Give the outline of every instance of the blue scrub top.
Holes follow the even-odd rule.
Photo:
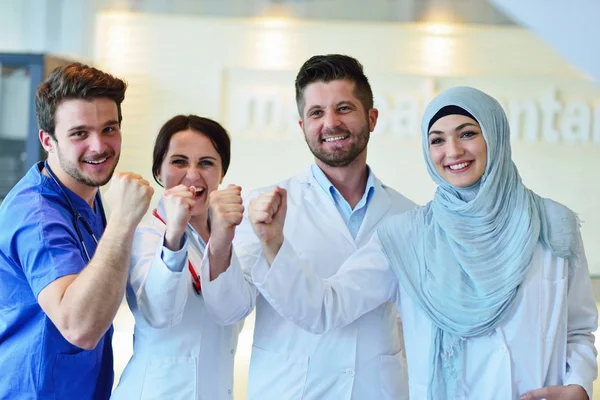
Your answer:
[[[113,382],[112,326],[93,350],[84,350],[69,343],[60,333],[38,304],[37,297],[41,290],[55,280],[63,276],[79,273],[88,262],[74,227],[74,215],[58,186],[52,179],[42,174],[43,163],[38,163],[31,168],[9,193],[0,206],[0,399],[109,399]],[[100,197],[96,197],[95,212],[84,200],[63,186],[65,192],[74,206],[89,223],[97,238],[104,232],[104,220]],[[80,227],[90,257],[94,252],[97,244],[81,225]]]

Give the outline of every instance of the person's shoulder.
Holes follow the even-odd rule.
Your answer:
[[[565,217],[569,216],[575,216],[575,212],[568,207],[556,201],[549,198],[542,198],[543,204],[546,211],[548,213],[565,216]]]
[[[306,188],[307,185],[309,185],[310,181],[308,173],[306,171],[299,174],[289,177],[278,182],[274,184],[253,189],[249,193],[249,197],[255,197],[267,192],[271,191],[275,186],[285,189],[289,192],[290,191],[294,191],[301,188]]]
[[[136,228],[133,239],[131,260],[137,260],[139,254],[143,253],[148,245],[155,246],[157,242],[164,234],[167,226],[150,211],[143,218]]]
[[[548,198],[542,198],[543,210],[545,215],[543,228],[551,242],[558,240],[559,237],[563,237],[565,233],[571,233],[571,240],[577,241],[580,234],[580,230],[581,222],[578,215],[568,207],[558,202]],[[576,247],[576,243],[571,243],[571,250]]]
[[[16,227],[23,222],[32,219],[39,219],[42,214],[47,213],[57,213],[61,207],[57,205],[57,199],[45,190],[42,184],[29,181],[26,176],[20,181],[15,186],[7,195],[0,205],[0,219],[4,227]]]
[[[166,224],[162,220],[158,218],[153,214],[154,210],[149,210],[138,225],[136,229],[136,233],[151,232],[157,232],[161,234],[166,231]]]
[[[18,212],[19,209],[29,209],[38,205],[47,200],[46,197],[52,197],[50,192],[49,184],[40,171],[37,165],[33,165],[27,172],[13,187],[8,193],[0,205],[0,209],[12,213]]]
[[[422,236],[427,226],[427,219],[429,203],[424,206],[418,206],[402,213],[398,213],[387,218],[378,225],[377,230],[377,235],[383,247],[390,249],[406,249],[416,245]]]
[[[6,249],[21,249],[23,245],[29,246],[30,250],[43,251],[49,247],[50,238],[56,237],[56,232],[69,232],[73,223],[73,216],[66,206],[66,202],[42,184],[24,184],[20,182],[0,206],[0,224],[2,228],[0,238],[0,248],[8,252],[14,251]]]
[[[402,194],[393,188],[389,186],[378,180],[377,179],[376,184],[380,188],[375,188],[384,191],[389,197],[393,205],[400,209],[402,211],[408,211],[418,207],[418,204],[413,201]]]
[[[392,223],[398,223],[403,224],[409,221],[421,220],[425,224],[427,216],[431,213],[428,213],[428,209],[430,208],[430,201],[427,204],[423,206],[417,205],[413,203],[413,207],[405,211],[391,216],[386,220],[392,220],[391,224]]]
[[[426,228],[429,222],[428,219],[431,214],[429,211],[430,202],[423,206],[416,206],[406,211],[392,215],[384,220],[379,226],[377,230],[381,240],[382,236],[401,238],[404,241],[410,241],[418,237],[422,234],[422,230]]]
[[[542,198],[543,207],[547,217],[547,220],[554,224],[560,224],[560,227],[556,226],[550,226],[549,229],[558,229],[560,230],[569,229],[574,232],[579,230],[580,222],[578,215],[572,210],[570,208],[563,204],[548,198]]]
[[[5,197],[0,205],[0,209],[4,209],[8,207],[12,207],[13,203],[18,204],[22,196],[26,196],[32,193],[38,192],[38,193],[42,190],[40,181],[36,182],[33,180],[30,172],[29,172],[19,180],[10,190]]]

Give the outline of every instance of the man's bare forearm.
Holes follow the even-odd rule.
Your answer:
[[[112,323],[120,305],[124,294],[127,278],[135,227],[125,225],[115,219],[110,219],[94,255],[90,262],[77,277],[73,280],[65,291],[60,304],[61,321],[65,331],[69,333],[82,348],[93,348]]]

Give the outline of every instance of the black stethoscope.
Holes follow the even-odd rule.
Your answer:
[[[66,200],[71,210],[74,220],[74,227],[79,240],[82,245],[82,247],[88,262],[91,262],[91,257],[84,240],[82,232],[79,224],[81,224],[86,232],[90,235],[96,245],[98,244],[98,240],[92,229],[91,225],[83,217],[79,211],[75,208],[61,184],[50,168],[46,159],[44,162],[44,166],[50,177],[58,187],[63,196]],[[101,214],[104,227],[106,226],[106,219],[100,197],[98,192],[96,195],[97,204],[99,208],[98,211]]]

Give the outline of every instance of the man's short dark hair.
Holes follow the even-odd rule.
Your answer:
[[[366,111],[370,110],[373,106],[373,95],[371,87],[363,71],[363,67],[359,61],[352,57],[346,55],[336,54],[330,54],[328,55],[317,55],[310,58],[303,64],[298,73],[295,82],[296,101],[299,113],[302,118],[305,105],[304,90],[310,84],[316,82],[322,82],[327,83],[336,80],[347,80],[355,83],[354,94],[361,102]]]
[[[39,129],[47,132],[55,139],[55,115],[57,107],[65,100],[76,99],[91,100],[97,98],[108,98],[116,102],[118,113],[119,125],[122,121],[121,104],[124,99],[127,84],[122,80],[95,68],[79,63],[74,63],[59,67],[52,71],[45,81],[37,89],[35,99],[35,106]]]

